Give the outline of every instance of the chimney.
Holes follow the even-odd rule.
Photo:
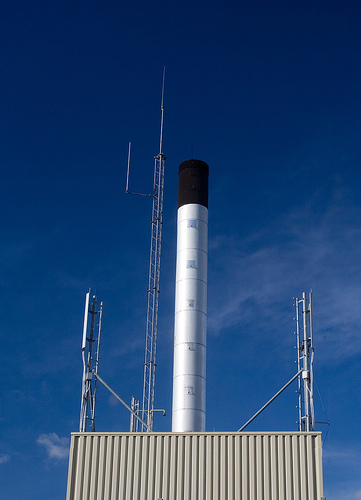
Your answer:
[[[205,162],[193,159],[182,162],[179,167],[177,234],[177,252],[175,308],[174,349],[172,426],[172,432],[205,432],[206,376],[206,332],[207,310],[207,266],[208,244],[208,181],[209,167]]]

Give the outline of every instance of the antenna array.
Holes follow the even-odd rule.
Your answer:
[[[141,431],[153,431],[155,383],[156,355],[157,339],[158,317],[160,266],[163,207],[164,175],[165,156],[163,152],[164,96],[165,69],[164,67],[163,76],[161,107],[161,115],[160,134],[159,151],[158,155],[154,157],[154,168],[153,191],[152,195],[144,195],[140,193],[132,193],[128,190],[129,184],[130,148],[129,144],[127,177],[126,192],[130,194],[135,194],[143,196],[151,196],[153,200],[152,206],[151,229],[150,259],[149,268],[149,278],[147,296],[146,343],[145,350],[143,388],[143,397],[141,406],[133,397],[132,404],[132,409],[136,414],[140,413],[142,421],[148,425],[141,424]],[[134,419],[132,415],[130,431],[138,431],[138,424],[139,420]]]
[[[297,379],[298,381],[298,392],[299,402],[298,406],[299,412],[299,431],[314,431],[315,427],[313,396],[313,369],[314,347],[312,291],[309,294],[309,302],[307,305],[307,297],[304,291],[301,299],[295,299],[297,328],[296,332],[297,340],[297,349],[298,355],[297,359],[298,369],[297,373],[258,411],[237,431],[241,432],[259,415],[287,388]],[[302,324],[299,318],[303,319]]]
[[[313,399],[313,371],[314,349],[313,314],[312,292],[311,290],[307,303],[307,296],[304,291],[301,299],[295,298],[296,318],[297,360],[300,375],[298,378],[298,394],[299,402],[298,406],[299,416],[299,431],[313,431],[315,427],[315,423]]]
[[[84,319],[83,331],[82,348],[83,371],[81,404],[80,419],[80,432],[87,432],[88,421],[92,432],[95,432],[95,411],[97,384],[97,377],[99,362],[99,356],[102,324],[103,302],[97,304],[97,297],[93,295],[91,307],[89,304],[90,290],[86,295]],[[95,338],[96,332],[96,317],[97,313],[99,318],[97,326],[97,338]],[[90,317],[90,327],[88,333],[88,320]]]

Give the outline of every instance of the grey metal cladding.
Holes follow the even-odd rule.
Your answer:
[[[316,432],[274,433],[102,433],[72,433],[69,466],[67,500],[156,500],[160,498],[166,500],[320,500],[323,495],[321,434]]]

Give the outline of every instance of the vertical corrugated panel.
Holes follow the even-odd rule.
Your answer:
[[[67,500],[173,500],[320,500],[323,495],[321,433],[206,433],[166,434],[154,433],[140,434],[118,433],[78,433],[72,435],[69,465]]]
[[[170,466],[171,466],[170,462],[170,458],[171,440],[169,435],[164,436],[163,445],[164,454],[163,459],[163,469],[162,494],[159,498],[170,498],[169,492],[170,486]]]
[[[321,436],[316,440],[315,447],[315,460],[316,466],[315,464],[316,474],[316,488],[317,492],[322,491],[323,493],[323,481],[322,460],[322,445]]]
[[[241,463],[242,465],[241,456],[241,440],[239,439],[234,438],[235,444],[235,451],[234,460],[235,468],[234,466],[235,474],[235,500],[241,500],[242,496],[241,487],[242,481],[242,477],[240,472],[241,470]]]
[[[262,485],[258,486],[260,491],[262,487],[262,493],[264,497],[264,500],[271,500],[271,497],[269,487],[271,483],[271,463],[269,459],[270,455],[270,440],[267,438],[263,439],[262,435],[262,451],[263,455],[262,459],[263,481]]]

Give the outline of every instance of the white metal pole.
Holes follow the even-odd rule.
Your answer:
[[[313,372],[314,350],[314,337],[313,314],[313,295],[311,290],[309,294],[309,306],[310,328],[310,348],[311,352],[309,364],[309,371],[310,375],[309,380],[310,407],[310,424],[311,430],[315,430],[314,400],[313,402]]]
[[[299,427],[299,431],[303,430],[302,429],[302,398],[301,375],[301,365],[300,344],[301,346],[300,337],[299,312],[299,302],[298,298],[295,299],[296,319],[296,336],[297,358],[297,369],[299,374],[298,379],[298,409]]]
[[[303,371],[302,376],[304,384],[304,388],[305,420],[305,430],[310,432],[310,416],[309,383],[309,346],[308,335],[307,312],[307,297],[305,292],[303,292],[303,327],[304,331],[303,354]]]
[[[85,308],[84,317],[83,330],[82,345],[82,349],[84,352],[86,345],[86,341],[87,327],[89,308],[89,300],[90,290],[86,295]]]
[[[83,375],[82,380],[82,387],[81,406],[80,415],[79,432],[86,432],[86,421],[88,400],[87,397],[87,380],[86,382],[87,364],[85,358],[85,353],[87,338],[87,328],[89,309],[89,300],[90,290],[86,295],[85,306],[83,327],[82,346]]]

